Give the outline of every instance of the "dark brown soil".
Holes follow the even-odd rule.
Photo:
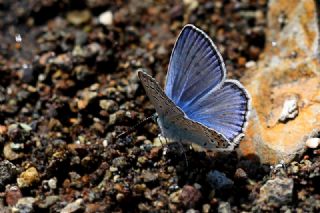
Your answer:
[[[24,0],[18,1],[0,0],[0,180],[0,212],[185,212],[274,211],[315,212],[320,210],[319,184],[320,180],[319,149],[308,150],[303,157],[290,164],[274,168],[260,164],[258,155],[252,161],[239,157],[236,153],[222,154],[195,151],[184,147],[187,161],[180,145],[154,146],[153,141],[160,131],[155,123],[150,123],[138,129],[128,137],[116,140],[116,136],[155,112],[137,77],[136,69],[144,68],[163,85],[172,47],[179,32],[186,23],[194,24],[208,33],[220,50],[225,61],[229,77],[239,78],[244,74],[246,63],[257,61],[265,45],[265,35],[267,4],[266,0],[212,1],[167,1],[141,1],[137,0],[121,1],[85,0],[72,1],[36,0]],[[286,195],[290,200],[271,199],[259,191],[268,180],[278,179],[293,180],[294,186]],[[111,10],[114,22],[107,27],[98,22],[99,14]],[[280,198],[285,191],[280,189]]]

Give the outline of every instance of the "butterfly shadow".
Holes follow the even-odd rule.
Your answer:
[[[167,149],[165,157],[167,161],[168,165],[172,166],[176,168],[176,175],[178,180],[178,184],[181,188],[186,185],[193,185],[196,183],[201,185],[201,191],[204,196],[202,198],[209,198],[227,201],[234,204],[249,203],[251,202],[250,197],[252,193],[252,189],[249,187],[250,183],[262,180],[266,175],[270,174],[270,165],[261,164],[260,157],[256,155],[240,156],[236,151],[226,152],[219,152],[194,149],[187,145],[183,144],[185,153],[182,153],[181,148],[181,144],[177,143],[171,143],[167,145]],[[209,174],[215,171],[217,171],[225,176],[226,180],[230,180],[230,184],[224,185],[218,182],[217,185],[213,186],[210,179]],[[213,202],[209,200],[205,202]]]

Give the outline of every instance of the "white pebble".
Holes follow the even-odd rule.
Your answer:
[[[295,98],[291,98],[293,99],[289,99],[285,100],[281,114],[279,120],[281,122],[285,122],[290,119],[294,119],[298,114],[298,100]]]
[[[51,189],[56,189],[57,187],[57,178],[54,177],[54,178],[49,179],[48,184]]]
[[[306,142],[306,146],[309,148],[314,149],[318,147],[320,143],[320,138],[309,138]]]
[[[99,15],[99,23],[100,23],[106,26],[112,25],[113,21],[113,15],[111,11],[107,11]]]
[[[107,147],[108,145],[108,140],[106,139],[104,139],[102,143],[104,147]]]

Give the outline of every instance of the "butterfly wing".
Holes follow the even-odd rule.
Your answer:
[[[138,76],[145,90],[147,95],[151,101],[154,106],[159,117],[166,117],[173,118],[179,116],[183,116],[184,114],[180,109],[175,106],[175,105],[167,96],[156,81],[149,75],[140,69],[138,72]]]
[[[225,136],[229,141],[234,143],[238,143],[241,138],[248,119],[249,109],[249,104],[250,100],[248,92],[244,88],[238,81],[234,80],[226,80],[220,89],[210,92],[205,96],[193,104],[184,109],[185,114],[191,119],[200,123],[208,127],[217,131]]]
[[[192,25],[186,25],[181,32],[177,40],[171,55],[165,88],[165,92],[172,101],[182,109],[183,109],[205,95],[214,88],[219,88],[224,81],[225,80],[226,72],[225,66],[222,58],[216,47],[208,36],[201,30]]]
[[[227,139],[221,134],[212,129],[210,129],[199,123],[191,120],[187,118],[180,108],[175,105],[167,96],[156,81],[149,75],[142,71],[138,71],[138,75],[147,94],[149,98],[153,104],[158,114],[158,122],[161,129],[163,135],[169,138],[174,141],[179,142],[192,143],[196,143],[201,146],[210,149],[222,149],[226,148],[230,145]]]

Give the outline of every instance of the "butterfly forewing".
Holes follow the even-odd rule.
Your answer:
[[[225,78],[226,72],[222,57],[213,43],[205,33],[192,25],[186,25],[181,32],[177,40],[171,56],[167,77],[165,91],[169,98],[182,109],[208,93],[213,88],[218,88],[223,82]]]
[[[139,69],[138,74],[139,78],[149,98],[154,106],[159,117],[164,117],[173,118],[177,116],[183,116],[184,113],[179,109],[175,106],[175,105],[167,96],[156,81],[149,75],[143,71]]]

